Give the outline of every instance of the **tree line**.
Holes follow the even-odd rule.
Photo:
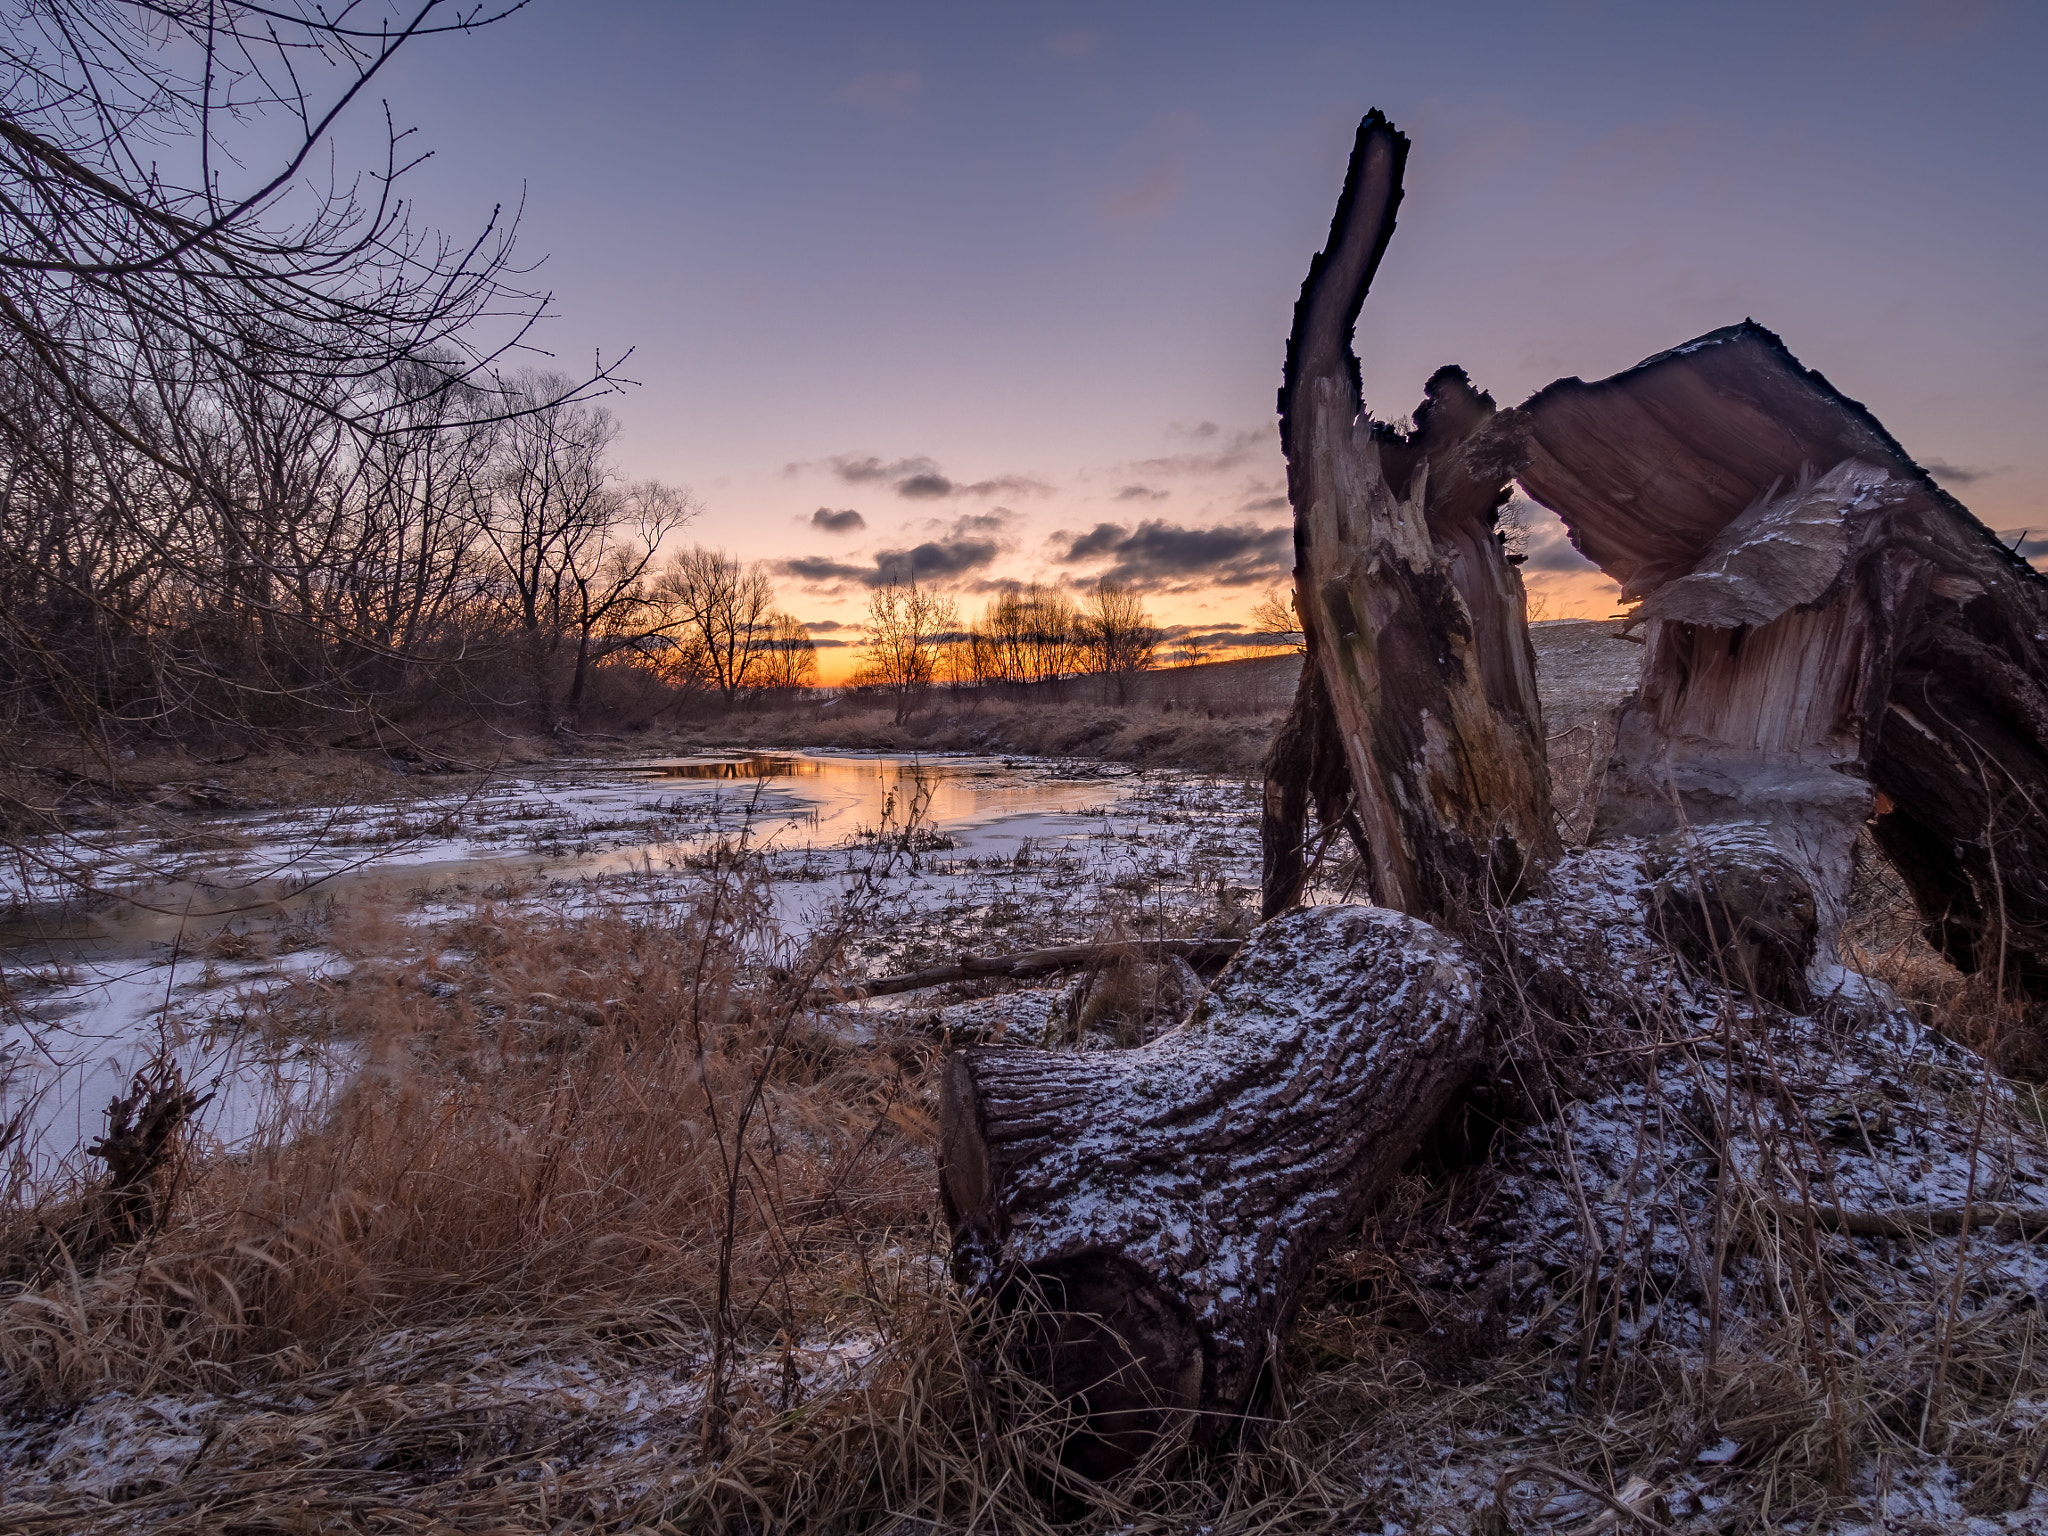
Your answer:
[[[1127,585],[1103,580],[1078,600],[1062,588],[1038,582],[999,593],[988,600],[979,619],[963,628],[954,599],[909,582],[885,585],[871,595],[854,683],[893,697],[899,722],[919,695],[940,680],[958,687],[995,688],[1056,684],[1082,674],[1107,679],[1119,703],[1128,703],[1131,680],[1154,664],[1163,637],[1137,593]]]

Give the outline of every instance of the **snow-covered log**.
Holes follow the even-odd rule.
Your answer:
[[[1371,1198],[1395,1176],[1471,1069],[1480,1041],[1477,979],[1458,944],[1426,925],[1385,908],[1331,907],[1297,910],[1259,929],[1188,1023],[1138,1050],[1074,1052],[981,1045],[950,1056],[942,1096],[942,1188],[960,1281],[1021,1321],[1028,1366],[1086,1414],[1089,1432],[1069,1453],[1080,1469],[1101,1476],[1131,1463],[1164,1434],[1214,1436],[1251,1405],[1305,1277],[1333,1238],[1357,1224]]]
[[[1299,720],[1267,764],[1268,915],[1296,899],[1306,804],[1327,797],[1332,768],[1314,749],[1340,756],[1376,902],[1455,927],[1475,903],[1515,891],[1558,854],[1522,583],[1495,530],[1521,452],[1520,424],[1451,366],[1435,373],[1405,435],[1365,411],[1351,332],[1393,230],[1408,142],[1376,111],[1361,124],[1326,249],[1314,259],[1297,304],[1278,404],[1295,526],[1295,603],[1322,694],[1303,689],[1296,714],[1328,708],[1328,722]]]

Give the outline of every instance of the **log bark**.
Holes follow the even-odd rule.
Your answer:
[[[1470,1069],[1480,1038],[1477,977],[1455,940],[1384,908],[1328,907],[1298,910],[1259,929],[1187,1025],[1130,1051],[1052,1052],[1031,1048],[969,1047],[949,1057],[942,1095],[942,1190],[959,1280],[1020,1320],[1027,1366],[1080,1406],[1088,1431],[1070,1446],[1070,1460],[1096,1477],[1130,1465],[1163,1435],[1215,1436],[1250,1407],[1307,1272],[1335,1236],[1355,1226],[1370,1200],[1400,1169]]]
[[[1408,142],[1375,112],[1361,126],[1327,246],[1313,262],[1296,307],[1278,406],[1295,523],[1296,604],[1364,836],[1374,900],[1441,924],[1460,922],[1476,902],[1513,893],[1558,855],[1522,583],[1495,528],[1522,453],[1521,424],[1450,366],[1431,377],[1408,434],[1375,420],[1365,409],[1351,332],[1394,227]],[[1276,758],[1267,791],[1275,838],[1287,845],[1289,806],[1304,798],[1304,764]],[[1266,892],[1269,910],[1287,896],[1284,870]]]
[[[1915,896],[1929,940],[1964,971],[1990,970],[2037,991],[2048,986],[2048,582],[1936,484],[1865,409],[1798,362],[1774,334],[1750,321],[1704,336],[1599,383],[1560,380],[1523,405],[1529,445],[1522,486],[1563,518],[1578,548],[1620,581],[1647,627],[1641,686],[1620,717],[1594,837],[1762,828],[1788,865],[1810,881],[1817,915],[1814,961],[1829,964],[1845,909],[1857,832],[1875,811],[1874,838]]]

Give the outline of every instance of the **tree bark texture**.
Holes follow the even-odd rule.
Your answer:
[[[1069,1453],[1082,1470],[1100,1476],[1130,1464],[1163,1434],[1216,1435],[1251,1404],[1305,1276],[1330,1241],[1362,1218],[1368,1201],[1396,1175],[1469,1071],[1481,1038],[1477,976],[1454,940],[1385,908],[1328,907],[1297,910],[1260,928],[1188,1024],[1137,1050],[1076,1052],[981,1045],[951,1055],[942,1092],[942,1191],[961,1282],[1024,1319],[1030,1367],[1085,1412],[1088,1434]]]
[[[1579,549],[1619,581],[1647,626],[1641,688],[1621,713],[1594,837],[1758,825],[1812,881],[1822,962],[1844,914],[1856,833],[1875,809],[1874,836],[1916,898],[1930,942],[1966,972],[1989,968],[2038,990],[2048,981],[2048,582],[1936,484],[1865,409],[1801,366],[1775,335],[1750,321],[1702,337],[1597,384],[1561,380],[1527,401],[1528,457],[1519,478],[1531,496],[1560,513]]]
[[[1558,855],[1522,583],[1495,529],[1522,451],[1518,418],[1502,416],[1456,367],[1437,371],[1406,435],[1366,413],[1350,334],[1394,227],[1408,142],[1376,112],[1362,123],[1326,249],[1313,262],[1296,307],[1279,404],[1295,524],[1296,600],[1311,666],[1319,673],[1365,840],[1374,900],[1435,922],[1455,925],[1475,900],[1511,893]],[[1285,841],[1285,807],[1303,788],[1284,774],[1268,782],[1276,835]]]

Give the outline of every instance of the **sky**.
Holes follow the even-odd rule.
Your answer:
[[[499,26],[411,46],[379,88],[431,158],[407,178],[421,221],[467,234],[499,203],[520,209],[519,248],[555,301],[532,363],[573,373],[629,352],[617,413],[621,473],[688,486],[703,510],[683,536],[770,564],[785,607],[810,623],[836,676],[873,583],[909,566],[973,612],[1005,583],[1131,580],[1165,623],[1226,639],[1292,566],[1274,403],[1294,296],[1327,230],[1358,118],[1378,106],[1413,140],[1399,226],[1357,331],[1368,406],[1385,419],[1407,414],[1436,366],[1453,361],[1506,405],[1561,376],[1601,377],[1707,330],[1753,316],[1877,417],[1994,529],[2047,535],[2048,144],[2038,76],[2048,52],[2048,6],[1980,0],[1777,0],[1770,4],[1377,4],[703,5],[537,0]],[[1612,613],[1614,591],[1538,516],[1526,573],[1539,615]]]

